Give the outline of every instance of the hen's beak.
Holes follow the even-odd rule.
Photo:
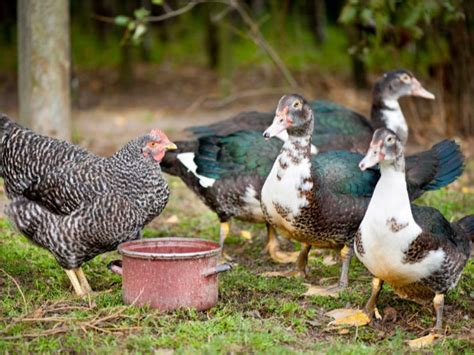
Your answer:
[[[412,81],[412,89],[411,94],[412,96],[416,96],[434,100],[435,99],[435,95],[425,89],[417,79],[413,78]]]
[[[178,147],[173,142],[169,142],[168,144],[164,146],[165,150],[177,150]]]

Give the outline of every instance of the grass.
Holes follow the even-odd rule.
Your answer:
[[[335,308],[350,306],[362,307],[370,291],[370,275],[356,259],[352,262],[350,274],[351,286],[337,299],[321,297],[304,297],[305,288],[303,280],[261,277],[260,272],[289,267],[274,264],[261,251],[264,245],[264,227],[244,224],[234,226],[226,247],[237,265],[233,270],[220,276],[220,297],[217,306],[207,311],[199,312],[185,309],[163,314],[145,307],[124,306],[121,299],[121,279],[106,269],[106,264],[118,256],[115,252],[99,256],[85,265],[84,269],[95,292],[87,300],[74,297],[66,275],[48,252],[33,245],[13,230],[7,221],[0,219],[0,353],[62,352],[95,353],[149,352],[153,349],[183,353],[249,353],[296,353],[371,354],[386,352],[401,354],[409,350],[404,341],[422,335],[434,323],[434,313],[430,306],[423,307],[400,299],[386,286],[380,297],[379,308],[385,319],[359,329],[336,330],[326,327],[329,320],[323,313]],[[144,233],[146,237],[174,236],[183,235],[217,240],[218,228],[217,219],[177,179],[169,178],[173,193],[168,208]],[[444,323],[448,333],[443,341],[428,350],[434,354],[472,352],[473,340],[470,331],[474,314],[474,264],[471,259],[458,286],[447,298]],[[419,202],[437,207],[449,218],[457,218],[465,214],[474,213],[474,194],[462,194],[454,190],[442,190],[427,195]],[[326,284],[333,283],[339,272],[339,266],[325,266],[320,255],[310,259],[310,274],[306,282],[316,283],[322,276]],[[238,229],[248,229],[254,237],[251,243],[238,237]],[[178,216],[178,223],[165,223],[173,214]]]

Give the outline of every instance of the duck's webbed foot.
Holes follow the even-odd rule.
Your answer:
[[[291,271],[277,272],[266,272],[262,274],[262,276],[269,277],[303,277],[303,279],[306,275],[306,269],[308,257],[309,252],[311,248],[311,245],[304,244],[302,249],[299,254],[296,262],[295,269]]]
[[[440,334],[434,331],[433,331],[428,334],[428,335],[411,340],[407,342],[410,348],[414,349],[418,349],[434,344],[441,336]]]
[[[331,326],[340,326],[338,325],[357,326],[355,327],[367,325],[371,321],[371,317],[364,310],[352,309],[336,309],[325,314],[326,315],[335,319],[328,324]]]
[[[338,297],[340,292],[345,289],[348,285],[348,278],[349,266],[352,258],[353,252],[353,248],[351,247],[345,246],[341,249],[340,254],[342,261],[342,268],[339,283],[337,284],[325,287],[320,286],[316,286],[310,285],[307,292],[303,295],[308,296],[321,296]]]
[[[441,334],[442,328],[442,321],[444,306],[444,294],[436,294],[433,300],[433,304],[436,312],[436,321],[435,326],[429,334],[425,336],[408,341],[408,345],[413,349],[417,349],[434,344],[443,335]]]
[[[280,250],[279,246],[279,242],[275,230],[271,225],[267,224],[267,229],[268,241],[266,246],[265,251],[269,253],[273,261],[277,263],[292,263],[296,262],[299,254],[299,252],[285,252]]]
[[[225,241],[228,236],[230,232],[230,222],[228,221],[220,221],[220,226],[219,241],[221,249],[221,262],[232,261],[232,258],[224,251],[224,247]]]
[[[308,288],[308,289],[304,294],[304,296],[319,296],[332,297],[336,298],[339,297],[339,293],[345,288],[338,284],[333,285],[326,287],[313,285],[309,284],[305,284]]]
[[[336,309],[325,314],[335,319],[328,324],[334,326],[339,326],[343,325],[352,326],[362,326],[367,325],[371,321],[374,314],[375,314],[376,318],[381,319],[380,315],[376,308],[376,304],[378,296],[383,285],[383,281],[377,278],[373,278],[372,283],[372,290],[371,295],[366,305],[364,310],[350,309]]]

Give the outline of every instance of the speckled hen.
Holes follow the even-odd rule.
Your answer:
[[[91,290],[80,265],[99,254],[115,249],[122,242],[139,238],[142,227],[160,214],[168,201],[169,191],[167,184],[161,173],[160,162],[167,150],[176,148],[161,131],[155,130],[128,143],[111,157],[105,158],[94,155],[81,148],[70,143],[39,135],[16,124],[3,115],[0,120],[0,129],[2,136],[0,151],[1,172],[7,194],[12,201],[5,211],[21,232],[38,245],[50,251],[65,270],[77,294],[82,295]]]

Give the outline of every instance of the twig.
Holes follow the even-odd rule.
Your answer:
[[[151,16],[146,18],[146,21],[151,22],[158,22],[163,21],[167,19],[181,15],[189,11],[194,8],[194,7],[200,3],[203,3],[207,1],[200,1],[196,0],[190,2],[186,5],[177,10],[171,11],[159,16]]]
[[[254,41],[257,46],[261,47],[264,52],[266,52],[277,68],[283,75],[290,86],[294,88],[298,86],[297,82],[285,65],[277,53],[260,32],[258,24],[254,21],[245,8],[240,4],[239,0],[195,0],[190,2],[186,5],[176,10],[168,12],[159,16],[150,16],[145,18],[145,22],[160,22],[183,14],[193,9],[196,5],[206,3],[216,3],[226,5],[236,10],[239,14],[243,21],[248,27],[250,31],[250,38]],[[91,16],[100,21],[108,23],[115,23],[115,18],[94,14]],[[231,11],[223,11],[218,18],[222,18]]]
[[[261,33],[257,25],[252,19],[248,13],[240,4],[239,0],[230,0],[230,6],[234,7],[238,12],[244,22],[249,27],[251,32],[253,36],[253,39],[257,45],[259,45],[270,57],[279,70],[281,71],[285,78],[292,87],[296,87],[298,86],[296,81],[274,49],[270,46]]]
[[[218,95],[199,96],[186,110],[186,113],[191,113],[207,101],[211,100],[215,100],[215,103],[210,103],[206,105],[206,107],[213,108],[221,108],[231,103],[243,98],[263,96],[263,95],[278,94],[284,93],[287,88],[285,87],[279,87],[277,88],[266,88],[242,91],[237,94],[227,96],[220,100]]]
[[[186,5],[179,9],[173,11],[169,11],[162,15],[158,16],[150,16],[145,18],[145,22],[160,22],[183,14],[189,11],[199,4],[207,1],[196,1],[198,0],[190,2]],[[113,17],[106,16],[95,14],[91,14],[92,18],[102,22],[108,23],[115,24],[115,18]]]
[[[22,297],[24,305],[24,313],[27,313],[28,311],[28,306],[25,295],[24,294],[20,286],[14,277],[12,276],[2,268],[0,268],[0,272],[1,271],[9,278],[13,281]]]

